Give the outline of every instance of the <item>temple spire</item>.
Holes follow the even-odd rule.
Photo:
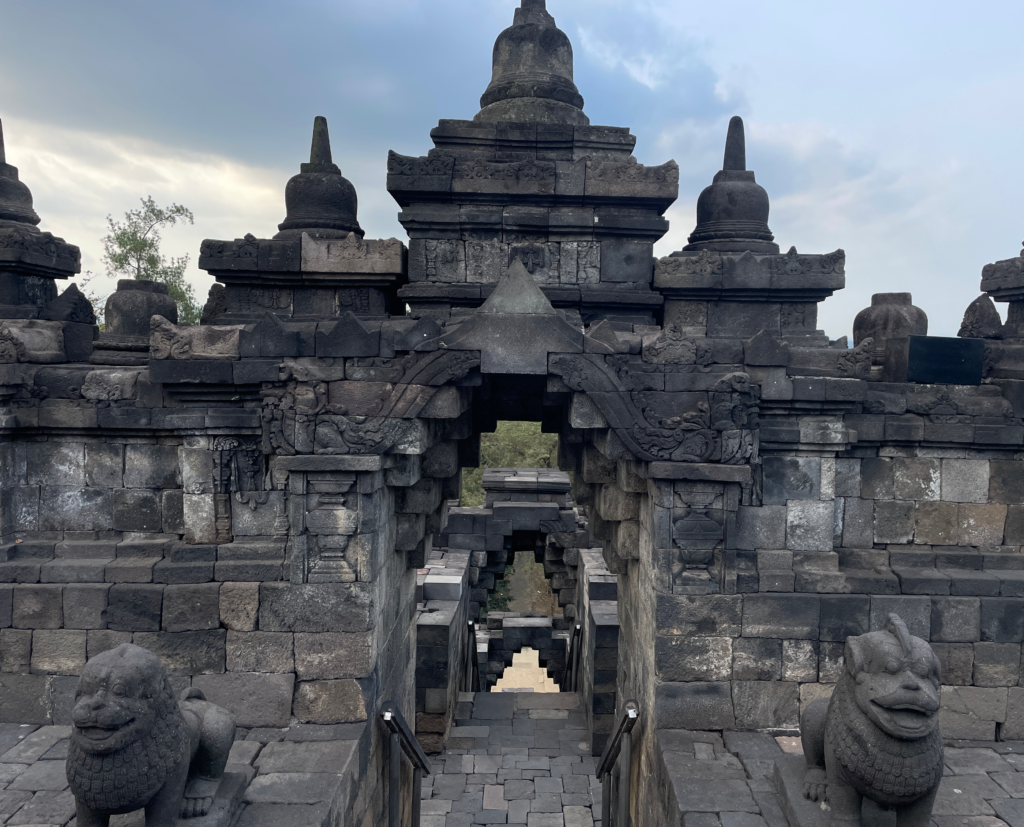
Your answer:
[[[322,116],[316,116],[314,123],[310,159],[310,164],[321,165],[328,165],[333,163],[328,124],[326,118]]]
[[[750,252],[756,255],[776,255],[780,252],[768,225],[770,203],[766,191],[756,183],[755,174],[746,168],[744,123],[737,115],[729,123],[722,170],[715,175],[712,185],[706,188],[699,197],[697,207],[697,225],[683,252],[692,252],[704,250],[720,252]]]
[[[309,163],[300,164],[300,172],[288,182],[285,193],[287,216],[275,238],[300,237],[304,233],[323,238],[345,238],[351,233],[364,236],[357,219],[358,199],[354,187],[342,174],[332,157],[328,124],[326,117],[318,116],[314,120]]]
[[[19,180],[18,168],[7,163],[4,142],[2,123],[0,121],[0,222],[13,222],[34,226],[40,224],[40,219],[33,208],[33,200],[31,192],[27,186]]]
[[[584,101],[574,82],[573,54],[571,42],[547,10],[545,0],[521,0],[521,6],[515,10],[513,24],[498,36],[493,50],[492,79],[481,100],[481,111],[474,117],[477,122],[508,122],[557,124],[589,126],[589,119],[583,112]]]
[[[731,120],[729,125],[723,165],[723,170],[746,171],[745,137],[743,119],[735,115]]]
[[[309,164],[301,164],[301,171],[305,173],[324,173],[340,175],[340,169],[333,163],[328,123],[325,117],[317,116],[314,121]]]

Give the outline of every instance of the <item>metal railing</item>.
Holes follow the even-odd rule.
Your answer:
[[[566,661],[566,672],[562,688],[562,692],[573,692],[578,691],[580,660],[581,662],[582,636],[582,624],[576,624],[570,637]]]
[[[475,621],[471,619],[468,622],[468,636],[466,648],[465,674],[463,683],[465,692],[480,692],[480,685],[479,664],[478,660]]]
[[[626,703],[623,715],[619,720],[611,737],[606,746],[596,771],[596,775],[602,784],[602,827],[629,827],[630,782],[632,755],[632,738],[631,733],[638,719],[639,714],[637,702],[631,700]],[[617,817],[612,822],[611,815],[612,773],[617,763],[619,768]]]
[[[390,732],[389,754],[388,827],[401,827],[400,791],[401,783],[401,752],[406,754],[413,766],[413,784],[411,810],[411,827],[419,827],[423,773],[431,775],[431,766],[425,753],[395,704],[390,701],[384,703],[381,714],[382,720]]]

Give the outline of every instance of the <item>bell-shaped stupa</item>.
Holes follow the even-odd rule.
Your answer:
[[[6,163],[6,159],[2,121],[0,121],[0,223],[9,222],[34,226],[40,224],[40,219],[33,207],[33,200],[31,192],[27,186],[19,180],[18,168]]]
[[[302,164],[300,173],[289,180],[285,191],[287,218],[279,226],[278,239],[300,237],[303,232],[321,238],[345,238],[352,232],[362,237],[364,233],[357,220],[358,200],[354,186],[343,176],[338,166],[333,164],[327,120],[323,117],[315,117],[310,162]]]
[[[691,235],[685,251],[750,252],[761,255],[778,254],[780,250],[768,225],[770,202],[767,192],[756,182],[754,172],[746,170],[744,123],[740,117],[733,117],[730,122],[722,171],[716,174],[712,184],[703,191],[698,200],[697,209],[697,227]]]
[[[481,99],[481,111],[474,117],[477,122],[510,122],[564,124],[583,126],[589,125],[589,119],[583,112],[584,100],[573,81],[573,52],[569,37],[557,27],[554,19],[546,10],[545,0],[522,0],[522,7],[516,10],[513,25],[498,36],[493,52],[493,74],[491,82]]]

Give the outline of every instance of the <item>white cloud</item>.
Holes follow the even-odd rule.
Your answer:
[[[107,233],[106,216],[121,218],[126,210],[138,207],[139,199],[151,194],[161,206],[177,201],[191,209],[196,217],[195,226],[177,226],[164,232],[163,251],[167,256],[191,255],[188,278],[203,299],[212,280],[195,266],[201,241],[208,237],[235,238],[251,232],[268,236],[284,216],[282,171],[248,166],[228,158],[178,149],[129,136],[98,134],[9,118],[4,123],[8,161],[19,168],[21,180],[33,191],[36,210],[44,220],[40,227],[82,248],[83,268],[103,275],[101,238]],[[113,291],[115,281],[99,276],[93,284],[98,293]]]

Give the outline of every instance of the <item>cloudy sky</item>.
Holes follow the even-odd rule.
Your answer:
[[[1019,0],[979,0],[971,5],[940,0],[859,0],[855,3],[823,3],[818,0],[721,0],[715,4],[674,0],[549,0],[548,7],[575,44],[576,78],[593,124],[630,127],[638,137],[637,156],[643,164],[676,159],[682,170],[679,202],[669,211],[672,229],[657,249],[661,256],[680,248],[693,228],[695,199],[719,167],[728,117],[740,113],[748,124],[748,162],[772,197],[772,227],[780,244],[810,253],[846,249],[848,288],[822,305],[821,326],[834,338],[851,332],[853,317],[877,291],[908,290],[929,314],[932,334],[955,335],[963,310],[977,294],[982,265],[1019,254],[1024,233],[1024,153],[1024,62],[1020,61],[1024,6]],[[205,0],[0,0],[0,105],[9,156],[33,191],[44,228],[82,246],[85,268],[99,272],[106,215],[119,216],[150,194],[160,203],[179,202],[194,210],[196,225],[166,232],[165,253],[193,255],[191,278],[203,296],[210,281],[193,264],[203,237],[269,236],[284,217],[283,186],[307,153],[313,116],[328,117],[336,162],[359,189],[361,224],[370,237],[403,237],[396,206],[384,188],[387,150],[420,156],[430,148],[429,130],[441,118],[472,118],[488,81],[493,40],[510,21],[518,0]]]

